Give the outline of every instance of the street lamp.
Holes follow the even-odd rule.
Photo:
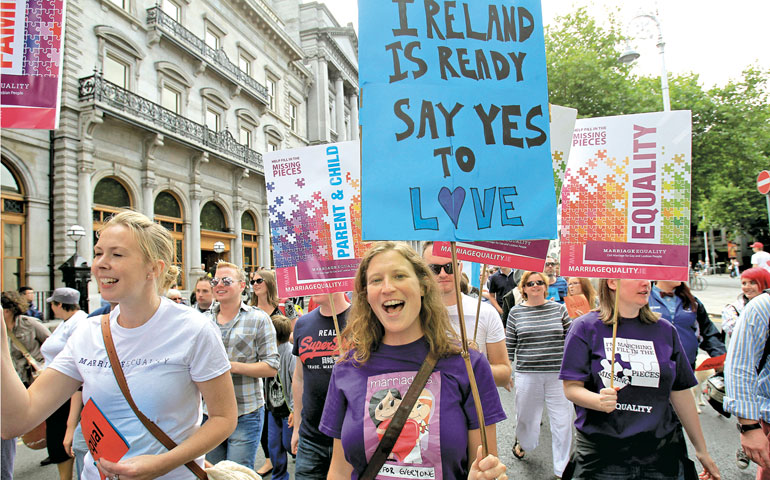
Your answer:
[[[67,231],[66,235],[75,242],[75,251],[77,254],[78,248],[78,241],[86,235],[85,229],[79,225],[72,225]]]
[[[225,246],[223,242],[219,241],[218,241],[214,243],[213,248],[215,252],[216,254],[217,252],[218,261],[221,260],[220,256],[225,250]]]
[[[652,20],[655,24],[658,30],[657,45],[660,54],[661,62],[661,81],[663,101],[663,111],[670,111],[670,103],[668,82],[664,51],[665,45],[663,38],[661,26],[659,19],[654,14],[639,14],[632,19],[629,24],[638,19],[643,19]],[[627,44],[627,49],[618,59],[619,62],[626,64],[631,64],[641,55]]]

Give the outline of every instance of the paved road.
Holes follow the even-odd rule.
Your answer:
[[[508,466],[510,478],[542,479],[552,478],[550,435],[547,418],[545,419],[541,430],[540,445],[536,450],[527,453],[523,461],[516,460],[510,451],[515,438],[514,410],[514,394],[499,388],[502,403],[508,416],[507,420],[498,425],[498,447],[501,459]],[[725,479],[748,480],[755,477],[757,467],[753,464],[746,470],[739,470],[735,464],[735,452],[739,445],[739,440],[734,419],[726,419],[717,414],[710,406],[704,406],[700,418],[710,453],[717,463]],[[740,292],[740,280],[726,275],[713,275],[705,277],[708,284],[707,289],[693,293],[706,305],[708,313],[719,315],[724,305],[733,301]],[[45,451],[32,451],[21,445],[17,449],[15,480],[58,480],[58,474],[55,466],[40,467],[38,462],[46,456]],[[256,466],[262,465],[261,450]],[[693,450],[690,445],[691,458],[695,458]]]

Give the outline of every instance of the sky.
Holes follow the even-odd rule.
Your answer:
[[[646,30],[647,39],[643,33],[631,44],[641,55],[634,67],[634,72],[640,75],[659,76],[661,71],[660,55],[656,45],[657,29],[653,23],[639,20],[631,21],[639,13],[657,13],[662,29],[665,46],[665,64],[669,74],[697,73],[703,86],[707,88],[739,79],[743,70],[751,63],[770,69],[770,2],[763,0],[734,0],[730,2],[711,0],[668,0],[657,2],[653,0],[626,0],[622,2],[605,0],[542,0],[544,22],[547,26],[557,15],[567,13],[579,6],[588,6],[590,14],[602,21],[606,21],[608,11],[622,7],[618,15],[624,26],[626,35]],[[358,31],[357,0],[323,0],[342,26],[351,21]],[[456,4],[469,3],[474,0],[458,0]]]

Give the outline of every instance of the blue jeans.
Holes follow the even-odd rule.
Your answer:
[[[299,439],[295,467],[295,480],[302,480],[308,479],[312,480],[325,480],[330,466],[332,454],[332,446],[325,446],[312,441],[300,434]]]
[[[680,464],[680,474],[674,476],[666,475],[660,472],[653,466],[634,464],[613,464],[605,466],[601,471],[594,472],[590,478],[593,480],[684,480],[684,475]]]
[[[264,414],[265,412],[264,405],[255,411],[239,416],[236,429],[225,441],[206,454],[206,459],[213,464],[223,460],[229,460],[254,470],[254,463],[264,421]],[[204,414],[204,422],[208,419]]]
[[[288,418],[275,417],[270,411],[267,412],[268,434],[268,444],[270,457],[273,466],[273,470],[271,480],[289,480],[289,476],[287,470],[287,453],[291,448],[291,440],[293,428],[288,427]]]
[[[13,478],[15,453],[16,453],[16,444],[17,438],[15,437],[9,439],[2,439],[0,442],[1,446],[0,465],[0,480],[12,480]]]

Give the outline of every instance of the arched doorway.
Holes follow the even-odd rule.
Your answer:
[[[229,261],[230,257],[231,241],[235,236],[229,230],[223,208],[213,201],[209,201],[203,207],[200,214],[201,236],[201,258],[204,265],[205,271],[213,273],[216,263],[219,259]],[[214,251],[214,245],[217,241],[224,243],[224,252],[219,254]]]
[[[247,211],[242,214],[241,222],[243,253],[243,267],[246,272],[256,271],[259,264],[258,227],[254,215]]]
[[[173,264],[179,268],[179,275],[177,279],[177,287],[181,289],[185,289],[184,280],[185,276],[184,259],[184,224],[182,208],[178,198],[172,193],[168,191],[162,191],[157,196],[154,202],[154,221],[168,230],[171,234],[174,243]]]
[[[19,176],[11,166],[3,158],[0,176],[1,183],[0,192],[2,200],[0,215],[2,226],[0,233],[0,247],[2,251],[2,290],[16,290],[21,286],[26,284],[26,267],[25,263],[26,255],[26,203],[24,199],[25,192]]]
[[[93,199],[93,245],[97,243],[96,233],[101,226],[108,221],[111,216],[117,213],[122,209],[129,208],[133,206],[128,190],[124,184],[115,177],[105,177],[98,182],[94,190]]]

